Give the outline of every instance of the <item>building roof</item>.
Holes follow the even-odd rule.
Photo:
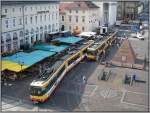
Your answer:
[[[60,3],[60,13],[64,13],[64,10],[72,10],[76,9],[80,10],[84,10],[96,8],[100,8],[99,7],[90,1],[75,1],[77,2],[73,2],[65,3],[66,2]]]
[[[55,52],[45,51],[37,50],[29,53],[21,52],[19,52],[12,55],[13,56],[2,57],[2,65],[3,69],[1,70],[6,70],[4,69],[10,70],[16,72],[18,72],[27,68],[41,61],[46,58],[51,56],[55,54]]]
[[[56,1],[61,1],[59,0],[0,0],[3,2],[11,2],[9,1],[14,2],[26,2],[24,1],[33,2],[31,1],[38,2],[36,1],[41,2],[49,1],[47,2]]]
[[[65,37],[53,39],[52,41],[55,41],[63,43],[73,44],[78,42],[82,40],[82,38],[70,36],[71,37]]]
[[[59,46],[44,44],[37,44],[39,45],[34,45],[33,48],[36,49],[42,50],[45,51],[57,52],[61,52],[68,48],[70,46],[65,45],[67,46],[63,45]]]
[[[1,0],[1,4],[3,5],[7,5],[11,4],[9,5],[14,4],[30,4],[33,3],[31,4],[42,3],[40,4],[45,3],[53,3],[60,2],[60,0]]]

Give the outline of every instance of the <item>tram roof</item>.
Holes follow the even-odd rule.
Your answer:
[[[39,45],[34,45],[33,48],[36,49],[47,51],[56,52],[61,52],[69,47],[70,46],[65,45],[55,46],[56,45],[43,44],[37,44]]]
[[[92,50],[95,49],[100,46],[106,41],[104,40],[100,40],[100,41],[93,43],[88,49]]]
[[[35,50],[37,51],[29,52],[31,53],[19,52],[14,54],[10,56],[4,57],[2,57],[2,62],[3,62],[2,64],[3,70],[7,70],[5,69],[16,72],[20,72],[20,71],[25,69],[39,62],[39,61],[43,61],[42,60],[55,54],[55,52],[51,52],[47,51]]]
[[[84,39],[82,38],[71,36],[67,37],[62,37],[51,40],[54,41],[58,41],[56,42],[66,43],[73,44],[78,42]]]

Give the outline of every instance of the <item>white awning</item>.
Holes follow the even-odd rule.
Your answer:
[[[77,36],[82,36],[89,37],[93,36],[97,33],[95,32],[83,32],[81,33]]]

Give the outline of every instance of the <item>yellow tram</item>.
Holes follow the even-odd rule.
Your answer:
[[[88,41],[88,42],[77,49],[77,47],[74,51],[70,51],[72,52],[72,54],[68,54],[64,56],[54,63],[50,69],[47,73],[37,80],[33,80],[31,84],[30,85],[30,98],[34,103],[43,102],[47,100],[54,91],[59,84],[62,80],[68,71],[72,69],[75,66],[84,58],[85,58],[87,49],[90,46],[95,42],[91,40],[92,41]]]

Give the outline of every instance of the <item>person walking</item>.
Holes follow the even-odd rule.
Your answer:
[[[136,78],[136,74],[133,75],[133,79],[135,82]]]
[[[82,77],[83,83],[86,83],[86,77],[84,76]]]

